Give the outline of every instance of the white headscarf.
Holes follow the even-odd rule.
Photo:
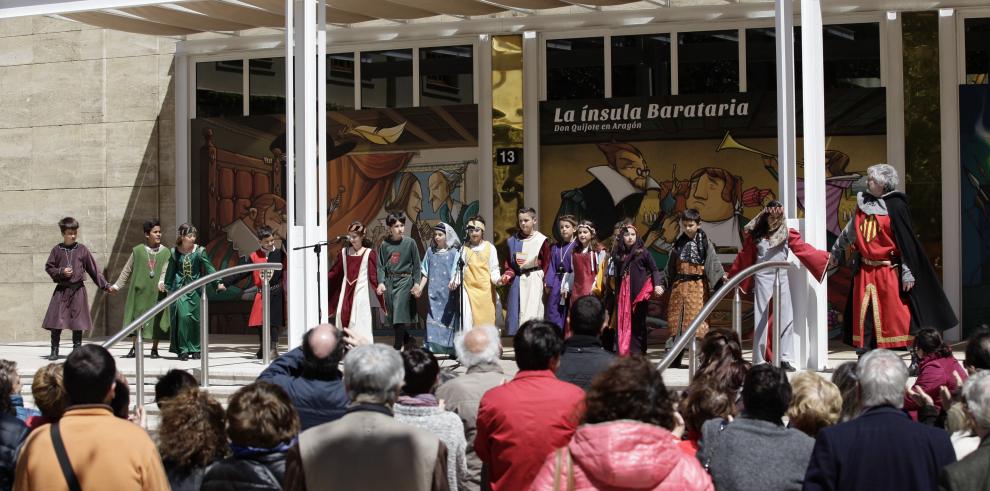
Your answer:
[[[456,232],[453,227],[446,223],[441,222],[436,226],[435,225],[434,230],[438,230],[442,227],[444,232],[446,236],[446,243],[448,249],[457,249],[460,245],[460,240]],[[436,246],[435,239],[432,244],[435,249]]]

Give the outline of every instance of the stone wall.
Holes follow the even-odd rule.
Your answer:
[[[43,267],[51,248],[62,239],[56,222],[63,216],[73,216],[81,222],[79,241],[89,247],[109,281],[115,280],[134,245],[143,241],[142,222],[150,217],[161,217],[167,243],[174,240],[174,108],[173,62],[175,40],[106,30],[55,18],[35,17],[0,20],[0,265],[0,341],[26,341],[47,339],[47,332],[40,327],[54,286]],[[111,297],[99,291],[87,280],[95,331],[90,335],[101,335],[119,330],[125,297],[123,293]]]

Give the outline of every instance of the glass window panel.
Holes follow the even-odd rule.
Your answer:
[[[450,46],[425,48],[419,49],[420,63],[420,106],[459,104],[470,104],[474,102],[473,67],[473,46]]]
[[[611,37],[612,75],[612,97],[658,96],[670,94],[671,59],[670,34],[654,34]]]
[[[546,41],[547,85],[547,100],[591,99],[604,97],[604,38],[555,39]]]
[[[279,58],[265,58],[249,60],[249,114],[253,115],[274,114],[285,114],[285,57]]]
[[[987,84],[990,73],[990,18],[972,18],[965,20],[965,48],[966,84]]]
[[[719,31],[691,32],[678,33],[678,77],[680,94],[694,94],[738,92],[739,77],[738,60],[738,30],[733,30]]]
[[[327,55],[326,103],[328,111],[354,109],[354,53],[337,53]]]
[[[196,63],[196,118],[231,116],[243,116],[243,59]]]
[[[361,52],[361,101],[362,107],[412,107],[412,49],[407,49],[373,52]]]
[[[776,92],[776,33],[774,27],[746,29],[746,52],[747,92],[765,91]],[[794,52],[795,86],[796,90],[801,90],[802,86],[801,71],[801,31],[799,26],[794,26]]]
[[[880,87],[880,36],[878,23],[825,25],[823,29],[824,82],[826,90],[830,88],[859,87]]]

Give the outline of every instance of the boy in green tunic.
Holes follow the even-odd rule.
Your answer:
[[[407,344],[415,344],[414,338],[408,333],[408,329],[415,328],[418,323],[417,305],[413,295],[414,286],[419,283],[421,276],[419,252],[415,242],[403,234],[407,218],[403,212],[387,214],[386,223],[389,229],[389,236],[382,241],[377,254],[377,269],[379,276],[378,295],[384,295],[387,313],[386,320],[396,331],[393,346],[397,351]]]
[[[110,287],[113,292],[120,291],[130,283],[123,319],[123,326],[127,326],[135,319],[150,309],[165,296],[164,275],[172,252],[162,245],[162,231],[159,219],[155,218],[144,222],[143,227],[147,243],[135,246],[116,282]],[[169,330],[170,321],[167,308],[143,325],[141,331],[144,339],[153,341],[150,358],[159,359],[158,345],[160,339],[165,339]],[[135,358],[136,340],[135,344],[124,358]]]
[[[216,271],[204,247],[196,245],[197,229],[187,222],[179,226],[176,246],[173,250],[162,285],[169,291],[176,291],[185,285]],[[170,346],[169,351],[178,354],[180,361],[200,358],[201,349],[200,340],[200,294],[197,288],[181,296],[170,308],[171,323],[170,332]],[[219,292],[227,290],[220,279],[213,283]]]

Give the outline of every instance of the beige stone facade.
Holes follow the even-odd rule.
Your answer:
[[[3,266],[0,278],[0,341],[47,340],[47,334],[40,326],[54,286],[43,268],[50,249],[61,240],[56,222],[63,216],[75,216],[81,223],[79,241],[90,248],[109,281],[114,281],[127,259],[131,247],[143,240],[142,222],[151,217],[161,217],[167,245],[174,241],[174,102],[173,65],[175,40],[106,30],[54,18],[34,17],[0,20],[0,260]],[[96,336],[120,329],[124,299],[123,292],[112,297],[96,290],[87,278]]]

